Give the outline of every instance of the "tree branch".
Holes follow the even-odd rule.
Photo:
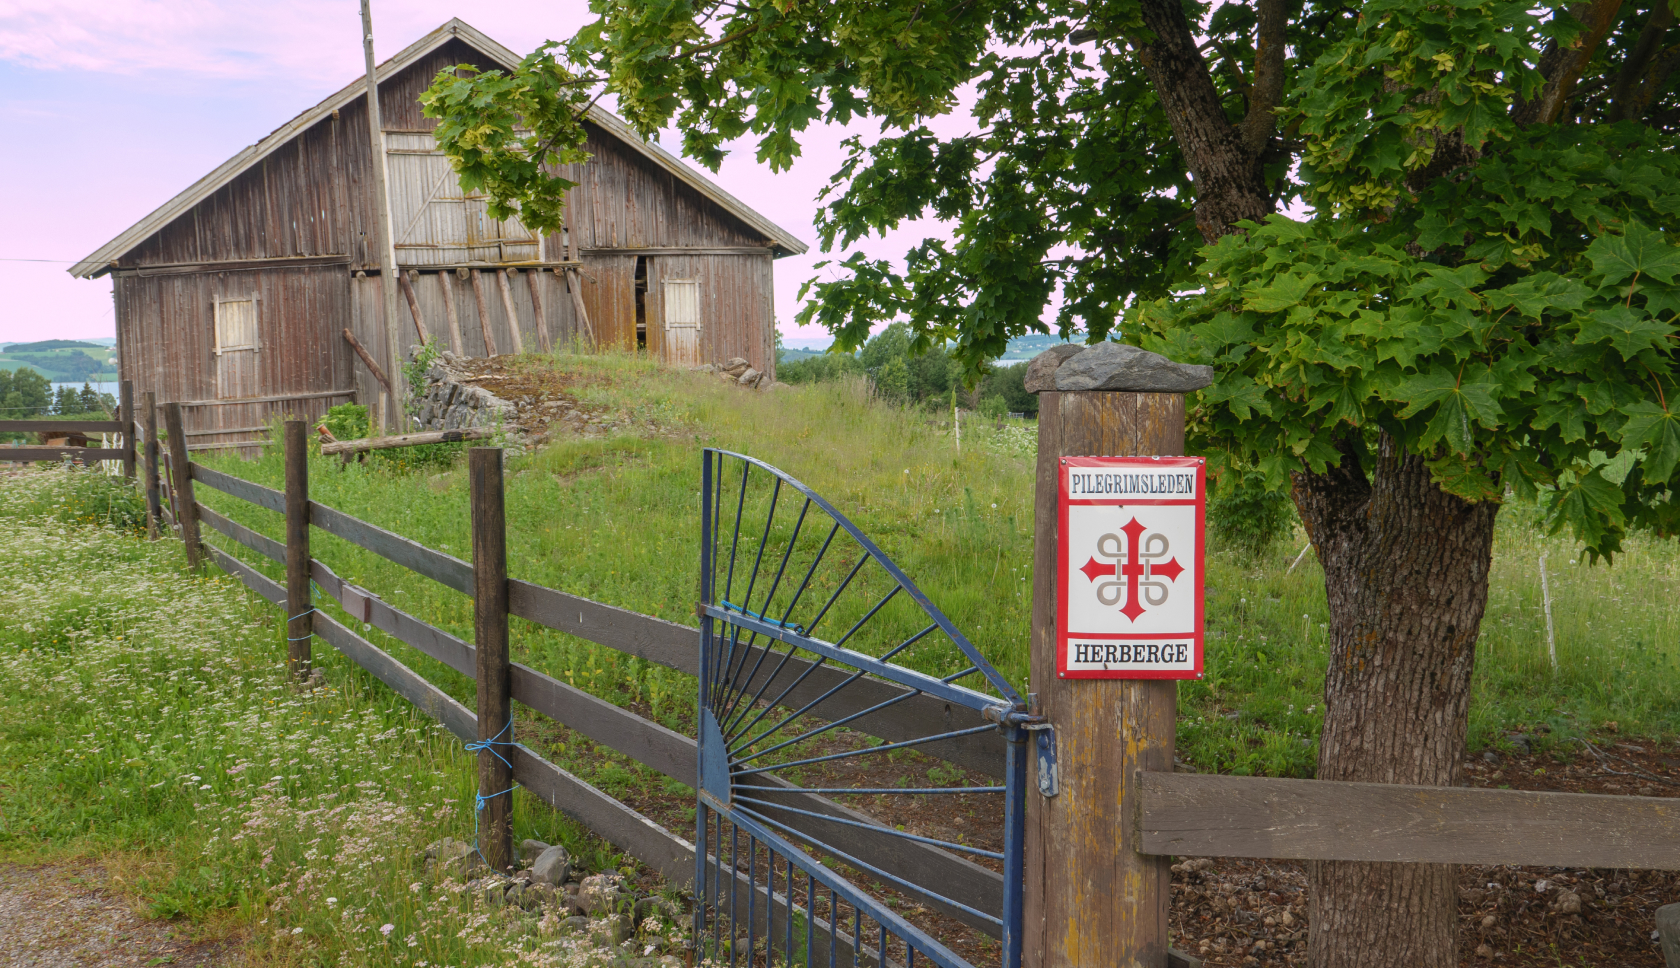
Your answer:
[[[1263,151],[1275,128],[1275,110],[1283,95],[1285,70],[1285,35],[1288,19],[1285,0],[1260,0],[1257,15],[1258,25],[1252,83],[1250,87],[1248,111],[1240,126],[1243,144],[1250,154],[1257,156]]]
[[[1520,103],[1515,118],[1521,125],[1554,123],[1569,101],[1579,77],[1614,22],[1623,0],[1588,0],[1570,7],[1567,14],[1582,23],[1585,29],[1566,47],[1549,46],[1541,58],[1538,70],[1547,81],[1536,101]]]
[[[1274,211],[1255,152],[1248,151],[1238,130],[1229,122],[1205,60],[1193,38],[1182,4],[1176,0],[1139,0],[1142,20],[1150,36],[1129,38],[1158,98],[1195,183],[1197,226],[1209,242],[1237,230],[1234,223],[1246,219],[1258,221]]]
[[[1661,49],[1664,38],[1676,19],[1668,0],[1657,0],[1647,22],[1615,77],[1610,114],[1611,121],[1634,120],[1642,116],[1649,101],[1642,98],[1645,76],[1648,68]]]

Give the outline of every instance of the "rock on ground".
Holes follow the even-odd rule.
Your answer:
[[[237,946],[226,941],[196,942],[184,937],[179,925],[137,915],[126,900],[93,886],[105,882],[105,872],[97,866],[28,868],[0,865],[0,968],[125,968],[164,964],[174,968],[228,968],[246,963]]]

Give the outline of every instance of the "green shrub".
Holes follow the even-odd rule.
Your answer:
[[[1262,474],[1231,471],[1221,476],[1208,499],[1208,529],[1210,538],[1217,545],[1256,557],[1263,555],[1277,539],[1292,530],[1297,515],[1292,500],[1286,492],[1266,490]]]
[[[778,381],[791,384],[808,384],[834,380],[849,374],[863,374],[863,365],[855,355],[840,353],[825,353],[817,355],[778,363],[777,372]]]
[[[329,409],[320,422],[337,440],[351,440],[367,437],[369,427],[368,408],[364,405],[348,403],[335,406]]]

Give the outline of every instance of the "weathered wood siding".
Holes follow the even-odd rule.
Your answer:
[[[123,377],[135,381],[137,391],[154,390],[160,401],[207,401],[218,397],[214,333],[214,299],[258,297],[257,327],[261,348],[255,355],[257,396],[322,393],[351,387],[350,363],[336,347],[343,342],[332,322],[350,317],[349,276],[339,267],[325,266],[243,271],[119,275],[114,282]],[[316,415],[347,398],[306,400],[187,408],[184,416],[188,433],[213,429],[262,426],[275,414]],[[191,444],[221,442],[234,436],[193,436]]]
[[[648,351],[664,358],[663,283],[668,280],[696,280],[699,284],[701,330],[700,339],[702,361],[720,362],[733,357],[746,358],[755,367],[774,375],[773,316],[770,257],[768,251],[763,255],[658,255],[649,258],[647,303]]]

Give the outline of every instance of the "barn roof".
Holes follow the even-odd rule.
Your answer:
[[[112,269],[112,263],[247,170],[336,110],[366,95],[366,80],[363,76],[304,112],[253,145],[247,147],[68,270],[76,278],[94,278]],[[644,140],[623,121],[597,104],[589,107],[586,118],[769,239],[785,252],[798,255],[807,251],[806,244],[753,209],[656,144]],[[501,67],[511,69],[523,58],[462,20],[454,18],[376,67],[376,78],[382,83],[456,37],[493,59]]]

